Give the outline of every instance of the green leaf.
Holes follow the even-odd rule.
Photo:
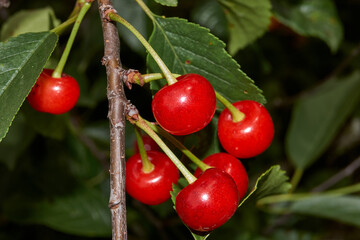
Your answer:
[[[107,206],[107,201],[103,195],[97,190],[88,188],[83,188],[77,190],[71,194],[60,196],[54,199],[50,199],[41,201],[35,201],[34,198],[30,199],[24,199],[19,196],[15,196],[9,199],[4,205],[6,209],[5,214],[10,220],[22,223],[41,224],[62,232],[77,235],[93,237],[97,236],[102,237],[109,237],[111,234],[111,221],[110,212]]]
[[[0,147],[0,162],[4,163],[10,170],[13,170],[16,164],[18,159],[21,159],[21,156],[29,145],[30,145],[35,136],[34,132],[27,124],[26,118],[22,114],[18,114],[17,118],[14,120],[12,128],[9,131],[6,138],[1,142]]]
[[[234,55],[238,50],[245,47],[264,34],[267,30],[270,23],[271,9],[271,5],[270,0],[251,0],[253,1],[245,0],[218,0],[223,8],[228,22],[228,26],[230,34],[229,45],[228,47],[230,54]]]
[[[174,184],[173,183],[173,188],[171,192],[170,192],[172,203],[173,201],[174,207],[175,209],[175,202],[177,194],[181,191],[181,189],[178,185]]]
[[[261,93],[261,90],[255,86],[254,82],[242,71],[237,63],[224,49],[225,45],[221,40],[210,34],[208,29],[202,27],[196,24],[187,22],[185,19],[175,18],[165,18],[154,15],[154,30],[150,38],[150,43],[168,67],[171,72],[180,74],[191,73],[196,73],[206,77],[217,91],[232,102],[247,99],[255,100],[261,103],[265,103],[265,99]],[[148,55],[147,61],[150,72],[161,72],[152,57]],[[159,88],[156,82],[151,88]],[[220,110],[224,108],[220,103],[219,105]]]
[[[60,22],[56,17],[53,10],[49,7],[44,8],[32,10],[23,10],[16,13],[9,18],[3,25],[1,31],[0,40],[4,41],[11,37],[14,37],[24,33],[31,32],[38,32],[47,31],[57,26]]]
[[[207,1],[201,1],[196,7],[192,9],[191,16],[192,21],[197,23],[205,27],[210,29],[213,34],[221,39],[225,39],[228,37],[227,24],[227,20],[225,16],[224,12],[221,7],[217,0],[209,0]]]
[[[290,211],[294,213],[304,214],[319,217],[326,218],[357,226],[360,227],[360,197],[356,196],[329,196],[324,195],[322,196],[317,196],[294,202],[290,207]]]
[[[285,171],[281,170],[279,165],[274,165],[261,175],[257,180],[252,190],[243,200],[239,205],[239,207],[247,200],[253,195],[258,199],[260,199],[270,195],[274,195],[279,194],[286,193],[290,190],[291,186],[291,185],[288,181],[288,176],[284,175],[287,173]]]
[[[56,45],[58,38],[56,34],[49,32],[42,32],[40,33],[29,33],[21,35],[15,38],[11,38],[8,42],[0,42],[0,50],[1,54],[0,59],[0,141],[4,138],[10,125],[23,102],[34,84],[47,60],[51,54]]]
[[[203,236],[198,235],[190,231],[194,239],[195,240],[203,240],[207,239],[210,235],[210,233]]]
[[[176,0],[153,0],[156,2],[166,6],[176,7],[178,3],[178,1]]]
[[[69,115],[67,114],[55,115],[47,113],[38,112],[33,109],[29,104],[25,103],[21,109],[26,119],[28,125],[32,127],[35,131],[44,136],[47,137],[60,140],[64,138],[69,122]]]
[[[295,2],[298,4],[292,5],[287,1],[272,1],[276,18],[282,23],[301,35],[317,37],[325,42],[330,48],[332,52],[336,52],[343,38],[343,26],[339,19],[336,7],[332,0],[303,0]]]
[[[286,150],[289,157],[292,162],[297,168],[304,169],[313,163],[326,150],[350,115],[359,104],[360,98],[360,72],[355,72],[350,76],[342,80],[334,80],[326,82],[316,90],[313,94],[301,99],[295,104],[290,125],[286,137]]]

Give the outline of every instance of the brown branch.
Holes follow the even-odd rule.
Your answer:
[[[109,12],[114,11],[111,0],[98,0],[99,10],[102,23],[104,42],[104,56],[101,62],[106,66],[107,82],[107,95],[109,103],[109,107],[108,116],[110,124],[110,195],[109,206],[111,211],[112,223],[112,240],[127,240],[127,235],[126,210],[125,174],[125,107],[127,103],[122,82],[120,78],[121,68],[122,70],[120,59],[120,42],[116,24],[108,20],[107,15]]]

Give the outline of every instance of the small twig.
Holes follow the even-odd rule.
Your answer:
[[[321,192],[326,190],[337,183],[341,180],[351,175],[359,168],[360,168],[360,156],[357,158],[351,163],[346,167],[330,178],[318,186],[313,189],[312,192]]]
[[[104,42],[104,56],[102,61],[106,68],[107,78],[107,95],[109,103],[109,108],[108,115],[110,126],[110,194],[109,207],[111,212],[112,222],[112,240],[127,240],[127,234],[126,202],[125,181],[125,108],[127,104],[123,86],[120,75],[122,68],[120,60],[120,42],[117,28],[115,24],[109,20],[107,13],[114,11],[111,0],[98,0],[99,10],[102,23]]]

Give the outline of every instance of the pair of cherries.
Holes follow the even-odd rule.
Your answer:
[[[208,232],[213,230],[220,226],[229,220],[235,212],[238,206],[240,199],[244,197],[248,187],[248,177],[245,169],[240,161],[231,155],[226,153],[216,153],[205,158],[203,162],[214,168],[207,169],[204,173],[198,168],[194,174],[198,179],[180,191],[176,198],[175,206],[179,216],[190,229],[200,232]],[[143,138],[145,148],[150,149],[147,153],[148,158],[154,166],[153,170],[147,173],[142,170],[142,161],[139,152],[126,161],[126,189],[129,195],[142,202],[149,205],[154,205],[162,203],[169,199],[172,188],[172,184],[176,184],[179,178],[179,173],[176,167],[165,154],[160,152],[157,146],[151,143],[151,139],[147,138]]]
[[[153,98],[152,109],[155,119],[162,128],[173,135],[187,135],[198,131],[202,129],[210,122],[214,115],[216,108],[216,97],[214,89],[207,79],[197,74],[186,74],[177,78],[177,82],[169,86],[167,85],[158,91]],[[233,121],[232,115],[228,109],[223,110],[218,121],[218,135],[220,143],[227,152],[238,158],[250,158],[258,155],[267,149],[271,143],[274,135],[274,126],[270,115],[263,105],[257,102],[250,100],[245,100],[232,104],[245,116],[242,120],[237,122]]]
[[[228,221],[235,212],[238,206],[240,199],[244,197],[248,187],[248,177],[245,168],[239,160],[231,155],[226,153],[216,153],[205,158],[203,162],[212,167],[203,172],[198,168],[194,174],[198,179],[194,182],[186,187],[178,193],[175,203],[176,210],[179,216],[190,229],[200,232],[210,232]],[[179,173],[176,167],[166,155],[160,151],[159,147],[148,136],[143,136],[144,147],[147,151],[148,160],[155,166],[151,172],[144,172],[142,168],[141,154],[137,153],[128,159],[126,163],[126,189],[129,195],[142,202],[149,205],[154,205],[162,203],[170,198],[170,191],[172,191],[172,184],[176,184],[179,178]]]

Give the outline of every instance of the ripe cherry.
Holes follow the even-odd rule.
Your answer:
[[[248,176],[246,170],[241,162],[241,161],[229,154],[225,153],[216,153],[206,157],[203,161],[203,162],[212,167],[214,167],[222,170],[227,173],[232,177],[236,184],[239,192],[239,198],[242,199],[245,195],[247,191],[248,187]],[[201,168],[197,168],[194,174],[195,177],[199,177],[202,172]]]
[[[146,151],[154,150],[155,151],[160,151],[160,147],[158,145],[150,136],[146,135],[145,134],[142,138],[145,150]],[[138,153],[139,153],[139,149],[137,141],[135,141],[134,144],[135,152]]]
[[[226,222],[231,218],[237,209],[239,201],[239,196],[236,184],[230,175],[219,169],[215,168],[211,168],[206,170],[203,174],[201,174],[197,180],[180,191],[177,196],[175,202],[176,211],[183,222],[192,230],[200,232],[208,232],[213,230],[224,224]]]
[[[241,158],[248,158],[256,156],[265,151],[271,143],[274,135],[274,126],[270,115],[264,106],[255,101],[249,100],[243,100],[232,104],[246,116],[240,122],[234,122],[231,114],[228,109],[224,109],[222,113],[220,114],[218,122],[218,135],[220,143],[227,152],[236,157]]]
[[[62,74],[61,78],[54,78],[51,76],[54,70],[50,69],[43,69],[43,70],[29,94],[27,98],[30,105],[36,110],[40,112],[44,112],[54,114],[62,114],[67,112],[71,110],[76,104],[80,94],[80,89],[78,84],[76,80],[72,77],[66,74]]]
[[[185,135],[193,133],[202,129],[210,122],[215,112],[216,104],[216,98],[214,90],[212,86],[207,79],[197,74],[186,74],[177,78],[178,82],[171,85],[166,85],[155,94],[152,103],[152,108],[154,116],[159,125],[168,132],[175,135]]]
[[[155,167],[149,172],[144,172],[140,154],[136,154],[129,158],[126,163],[126,190],[129,195],[141,202],[150,205],[156,205],[164,202],[170,198],[170,191],[172,191],[172,184],[177,182],[179,178],[179,172],[177,168],[165,154],[157,151],[148,151],[147,154],[149,160]]]

